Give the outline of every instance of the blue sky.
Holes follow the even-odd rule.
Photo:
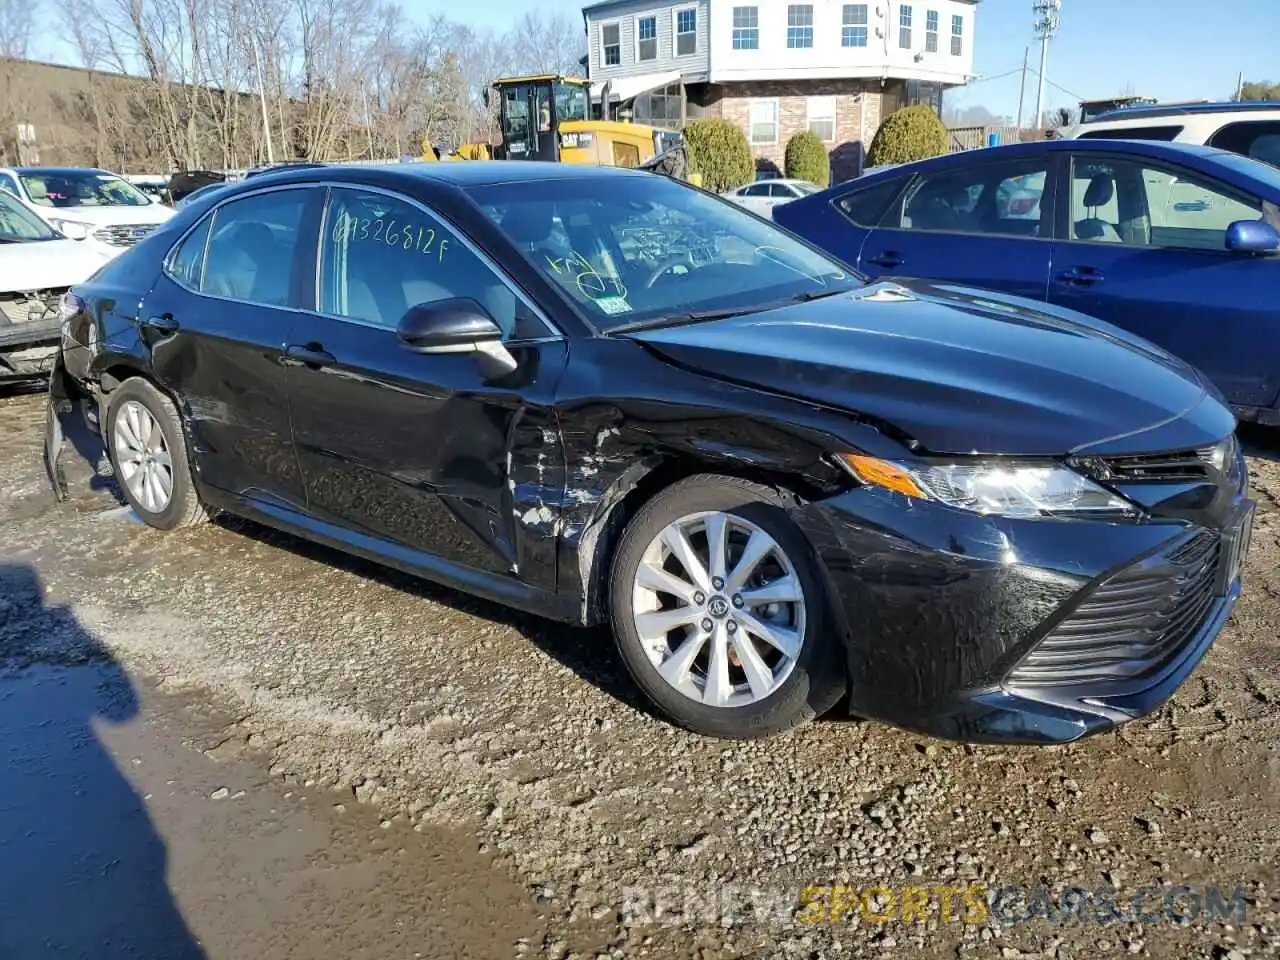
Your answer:
[[[1228,97],[1234,90],[1237,74],[1243,69],[1247,79],[1280,79],[1280,0],[1063,0],[1062,29],[1051,46],[1048,79],[1085,99],[1110,96],[1127,90],[1168,100]],[[979,3],[974,72],[989,78],[1021,67],[1024,48],[1033,41],[1031,0],[983,0]],[[949,94],[948,106],[982,105],[997,114],[1016,114],[1020,77],[1016,75],[983,81]],[[447,9],[448,14],[478,27],[507,25],[527,9],[527,0],[473,0]],[[580,18],[581,3],[564,0],[544,0],[541,9]],[[440,9],[435,0],[404,0],[411,15],[421,17]],[[1079,98],[1049,87],[1045,108],[1075,104]],[[1029,74],[1026,111],[1029,119],[1036,96],[1034,75]],[[1037,46],[1030,57],[1033,69],[1039,67]]]

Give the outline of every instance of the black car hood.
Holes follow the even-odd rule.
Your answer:
[[[726,319],[630,333],[672,362],[724,379],[844,409],[894,426],[932,452],[1055,456],[1090,448],[1092,452],[1137,452],[1197,447],[1215,442],[1234,428],[1234,419],[1191,366],[1144,340],[1072,312],[971,289],[916,281],[876,283],[846,294]]]

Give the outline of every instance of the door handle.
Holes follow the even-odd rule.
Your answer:
[[[140,320],[140,325],[164,334],[174,333],[179,329],[179,325],[175,317],[170,313],[164,313],[158,315],[147,317]]]
[[[875,256],[868,258],[868,262],[874,265],[890,269],[898,267],[904,262],[902,257],[892,251],[885,251]]]
[[[281,361],[288,365],[299,366],[306,366],[313,369],[319,369],[336,363],[336,357],[324,349],[322,345],[317,343],[287,345]]]
[[[1058,276],[1059,280],[1065,283],[1086,286],[1100,282],[1105,279],[1104,274],[1095,268],[1089,267],[1076,267],[1063,271]]]

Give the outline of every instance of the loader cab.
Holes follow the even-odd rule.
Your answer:
[[[491,96],[497,96],[502,143],[494,152],[497,159],[561,161],[561,124],[587,121],[589,106],[589,85],[587,80],[554,75],[498,79],[493,83]]]

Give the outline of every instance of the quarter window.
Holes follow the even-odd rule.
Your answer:
[[[901,49],[911,49],[912,45],[912,31],[913,11],[911,6],[905,4],[900,7],[899,18],[899,45]]]
[[[305,208],[312,193],[309,189],[271,191],[228,202],[214,212],[200,290],[211,295],[271,306],[287,306],[291,298],[294,262]]]
[[[793,49],[813,47],[813,6],[810,4],[788,5],[787,47]]]
[[[732,41],[733,49],[738,50],[758,50],[759,37],[758,22],[758,8],[754,6],[733,7]]]
[[[938,49],[938,38],[939,16],[937,11],[930,10],[926,14],[926,36],[925,51],[931,53],[936,53]]]
[[[868,35],[868,4],[843,4],[841,43],[843,47],[866,47]]]
[[[856,225],[868,228],[876,226],[890,203],[898,194],[903,186],[902,181],[892,181],[851,193],[837,200],[837,207]]]
[[[749,103],[749,122],[751,143],[757,145],[765,145],[777,143],[778,139],[778,102],[774,100],[756,100]]]
[[[807,98],[807,122],[808,130],[816,134],[825,143],[835,142],[836,122],[836,96],[813,96]]]
[[[950,51],[952,56],[961,56],[963,52],[963,42],[964,20],[962,16],[953,14],[951,24],[951,36]]]
[[[542,335],[546,331],[523,305],[509,285],[443,223],[414,204],[379,193],[337,187],[331,191],[321,248],[320,279],[320,308],[323,313],[355,320],[385,329],[394,329],[411,306],[454,298],[471,298],[484,306],[503,332],[503,340]]]
[[[605,66],[615,66],[621,64],[620,25],[616,23],[602,25],[601,30],[601,38],[603,62]]]
[[[637,56],[639,61],[648,61],[657,59],[657,20],[655,16],[638,17],[637,23]]]
[[[1261,202],[1229,193],[1222,187],[1194,176],[1129,161],[1075,157],[1072,164],[1071,193],[1071,238],[1079,241],[1198,250],[1223,251],[1227,226],[1237,221],[1261,219]]]
[[[677,11],[676,16],[676,56],[683,56],[695,54],[697,47],[696,41],[697,19],[697,9],[690,8]]]

